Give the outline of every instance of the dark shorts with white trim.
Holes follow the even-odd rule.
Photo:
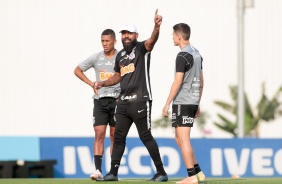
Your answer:
[[[193,127],[195,115],[197,111],[198,107],[198,105],[172,105],[172,127],[178,127],[176,126],[185,127]]]
[[[115,123],[114,116],[116,104],[116,98],[106,97],[98,99],[94,99],[93,118],[93,126],[105,125],[109,125],[108,124],[112,127],[115,127]]]

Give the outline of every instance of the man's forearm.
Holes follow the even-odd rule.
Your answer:
[[[203,89],[204,88],[200,86],[200,90],[199,99],[199,105],[201,100]]]
[[[151,37],[152,42],[155,44],[158,39],[159,36],[160,26],[156,26],[155,24]]]
[[[160,26],[156,25],[155,25],[152,33],[150,38],[145,41],[145,46],[148,51],[152,51],[153,48],[158,39],[159,35]]]
[[[115,84],[119,83],[121,78],[119,77],[121,76],[119,76],[115,74],[116,75],[114,75],[107,80],[102,82],[102,85],[103,87],[115,85]]]
[[[74,74],[81,80],[87,84],[93,87],[93,82],[89,80],[80,68],[78,65],[74,71]]]

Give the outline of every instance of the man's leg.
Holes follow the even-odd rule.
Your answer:
[[[162,181],[160,182],[167,181],[168,179],[167,174],[164,169],[159,150],[157,143],[153,137],[150,130],[144,131],[142,131],[142,129],[145,125],[145,123],[143,127],[142,124],[136,123],[136,126],[138,130],[139,136],[144,145],[147,149],[153,161],[156,168],[157,172],[149,181]]]
[[[188,168],[193,168],[194,166],[194,154],[192,146],[190,140],[190,133],[191,127],[176,127],[175,132],[175,139],[178,145],[181,150],[183,159],[185,163],[187,169]]]
[[[172,108],[172,126],[175,127],[175,139],[182,153],[182,155],[187,171],[188,177],[181,181],[180,181],[176,183],[184,184],[182,183],[189,184],[194,184],[198,183],[198,181],[195,170],[194,165],[196,161],[194,154],[193,148],[191,144],[190,137],[191,127],[193,127],[194,120],[195,114],[199,106],[195,105],[173,105]]]
[[[114,141],[114,137],[115,127],[110,126],[110,143],[111,141],[110,149],[110,153],[112,156],[113,145]]]
[[[119,167],[120,166],[120,162],[125,149],[126,142],[126,138],[130,128],[132,124],[132,120],[131,120],[124,114],[123,114],[115,113],[116,123],[114,135],[113,153],[111,157],[111,168],[110,173],[114,175],[115,176],[117,176]]]
[[[99,126],[95,126],[94,129],[95,133],[95,137],[93,146],[94,158],[94,162],[96,170],[90,175],[90,179],[92,180],[96,180],[97,178],[101,178],[102,176],[102,168],[101,170],[102,164],[102,159],[104,152],[104,142],[106,127],[105,125],[101,125]]]
[[[95,167],[96,169],[93,174],[90,175],[90,179],[95,180],[102,177],[102,159],[104,152],[104,141],[106,133],[106,130],[109,119],[109,117],[107,109],[107,103],[106,99],[102,99],[96,100],[95,98],[94,102],[93,117],[93,123],[95,135],[94,143],[93,145],[94,159]]]
[[[156,142],[151,133],[151,102],[147,101],[149,102],[144,102],[132,103],[130,107],[130,116],[133,120],[134,121],[138,131],[139,136],[141,140],[147,149],[155,165],[157,172],[157,174],[150,180],[153,181],[166,181],[168,180],[167,175],[164,169],[162,161],[160,155],[159,148]]]
[[[95,135],[94,146],[94,150],[95,168],[97,169],[101,172],[102,172],[101,168],[102,162],[102,157],[104,153],[104,142],[106,131],[106,125],[99,125],[94,127]]]
[[[125,149],[126,137],[130,128],[132,124],[132,120],[131,119],[127,117],[127,111],[126,113],[127,108],[126,105],[122,105],[118,104],[116,110],[115,116],[116,120],[114,135],[114,141],[112,154],[111,159],[111,167],[110,172],[100,179],[97,179],[98,182],[103,181],[118,181],[118,177],[117,177],[121,159]]]
[[[111,143],[110,148],[110,154],[112,155],[113,146],[114,140],[115,124],[116,124],[114,114],[115,116],[116,104],[116,99],[110,99],[109,102],[108,106],[109,110],[108,111],[109,119],[110,133],[109,131],[110,135],[110,139]]]
[[[194,168],[196,173],[197,179],[198,177],[199,182],[204,182],[206,180],[206,176],[205,175],[201,169],[198,163],[196,163],[195,165],[194,163]]]
[[[198,183],[198,179],[197,179],[195,170],[194,165],[194,153],[190,140],[190,135],[191,127],[176,127],[175,132],[175,138],[178,145],[181,150],[183,159],[185,163],[187,169],[188,177],[181,181],[177,182],[178,183],[180,184],[185,183],[190,184],[194,184]]]

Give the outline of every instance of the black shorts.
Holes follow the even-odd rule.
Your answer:
[[[111,98],[105,97],[107,98],[94,99],[93,118],[93,126],[105,125],[109,124],[112,127],[116,126],[115,125],[114,115],[115,111],[116,104],[116,100],[115,98]]]
[[[198,108],[198,105],[172,105],[172,127],[178,127],[176,126],[187,127],[193,127],[194,119],[196,113]]]

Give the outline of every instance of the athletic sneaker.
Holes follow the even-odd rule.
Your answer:
[[[169,179],[168,178],[167,174],[163,175],[162,175],[158,172],[149,180],[147,181],[152,182],[165,182]]]
[[[96,180],[98,178],[102,178],[103,177],[100,171],[97,169],[98,170],[94,171],[95,172],[91,174],[90,177],[91,180]]]
[[[188,177],[180,181],[176,182],[176,184],[198,184],[198,180],[196,175],[190,177]]]
[[[101,178],[97,178],[96,180],[97,182],[104,181],[118,181],[118,177],[113,175],[114,174],[109,173],[107,174],[103,177]]]
[[[201,170],[197,175],[196,173],[197,177],[198,181],[199,179],[199,182],[205,182],[206,178],[203,172]]]

